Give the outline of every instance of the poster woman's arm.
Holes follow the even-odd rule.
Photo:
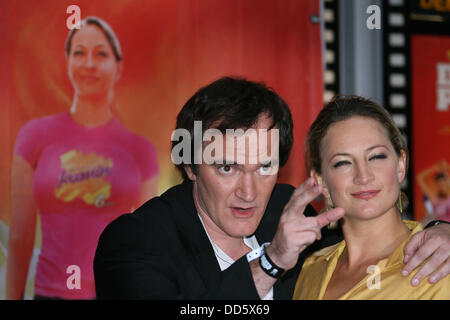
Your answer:
[[[6,299],[23,299],[29,267],[34,244],[37,213],[37,207],[33,197],[32,186],[34,171],[28,162],[19,155],[14,155],[12,169],[11,194],[11,208],[12,212],[9,235],[7,267],[6,284]]]
[[[423,193],[427,196],[430,201],[434,204],[436,199],[436,196],[431,190],[425,181],[426,177],[435,172],[439,169],[439,166],[440,165],[436,164],[424,170],[417,174],[416,178],[419,186]]]

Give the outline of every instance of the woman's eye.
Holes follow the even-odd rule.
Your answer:
[[[107,57],[107,53],[103,51],[101,51],[97,53],[97,55],[103,57]]]
[[[78,55],[83,55],[84,53],[84,52],[80,50],[77,50],[73,52],[73,55],[77,56]]]
[[[379,154],[377,155],[371,156],[369,159],[369,161],[374,160],[381,159],[385,159],[388,157],[384,154]]]
[[[339,161],[333,165],[333,168],[336,168],[350,164],[350,163],[351,162],[347,161],[342,160],[344,161]]]

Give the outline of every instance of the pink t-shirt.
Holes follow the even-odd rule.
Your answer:
[[[35,278],[35,294],[45,296],[69,299],[88,299],[95,298],[95,290],[93,270],[93,260],[99,237],[106,225],[123,213],[127,213],[136,206],[143,181],[158,175],[157,157],[154,146],[143,138],[127,130],[115,118],[103,126],[92,128],[83,127],[74,121],[68,112],[32,120],[22,127],[17,138],[14,152],[27,160],[34,169],[33,192],[41,216],[42,238],[42,246]],[[79,268],[81,288],[78,289],[74,271],[67,268],[74,265]]]

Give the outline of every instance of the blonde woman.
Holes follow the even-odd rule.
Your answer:
[[[341,207],[346,213],[340,222],[345,239],[339,243],[316,252],[306,260],[295,287],[293,299],[450,299],[450,275],[435,284],[426,281],[410,283],[415,272],[406,277],[401,275],[404,264],[404,247],[413,235],[424,229],[419,222],[402,220],[400,213],[403,209],[405,201],[401,193],[400,186],[406,175],[408,163],[408,149],[405,141],[386,110],[369,100],[359,97],[338,97],[329,103],[320,113],[310,128],[307,138],[307,162],[309,170],[326,199],[329,207]]]

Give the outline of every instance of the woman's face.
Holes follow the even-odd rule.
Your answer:
[[[322,141],[321,148],[322,160],[321,164],[322,176],[316,175],[317,179],[324,187],[325,196],[330,196],[335,207],[343,207],[346,213],[345,219],[372,219],[391,210],[396,210],[394,206],[400,191],[400,184],[405,176],[405,153],[398,157],[390,141],[384,128],[379,122],[370,118],[356,116],[349,119],[335,123],[329,127],[326,135]]]
[[[88,24],[77,31],[72,38],[71,49],[68,59],[68,66],[69,76],[73,85],[75,92],[78,96],[105,95],[111,92],[116,81],[120,78],[121,64],[116,59],[112,48],[105,35],[97,26]]]

